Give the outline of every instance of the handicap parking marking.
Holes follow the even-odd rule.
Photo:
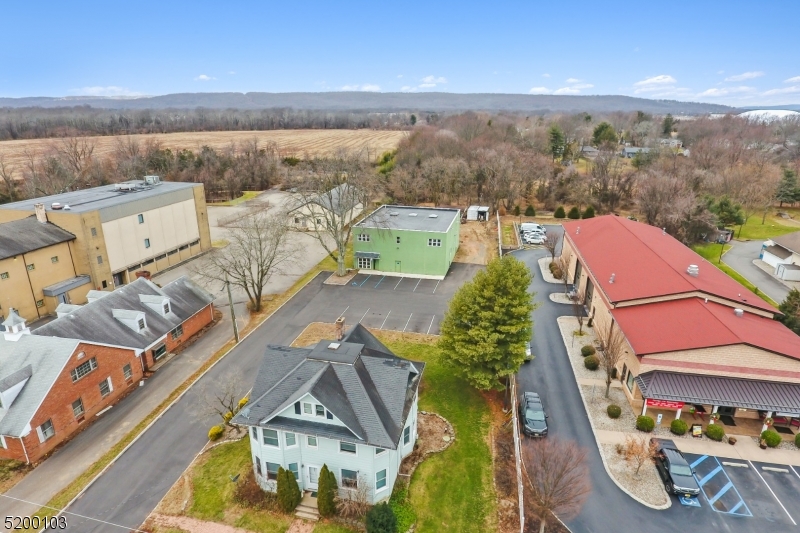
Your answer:
[[[685,454],[690,461],[691,468],[695,472],[694,476],[706,500],[714,511],[723,514],[750,517],[754,516],[723,466],[716,457],[704,455],[700,456],[693,456],[697,458],[692,460],[693,454]]]
[[[698,497],[687,498],[681,495],[678,499],[681,504],[685,506],[692,507],[701,507],[701,505]]]

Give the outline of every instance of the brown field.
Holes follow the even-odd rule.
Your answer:
[[[273,142],[277,144],[283,156],[293,156],[301,158],[306,156],[327,155],[341,148],[353,151],[363,151],[372,160],[384,152],[396,148],[401,139],[407,135],[406,131],[362,130],[287,130],[179,133],[163,134],[146,134],[123,136],[105,136],[87,137],[94,145],[94,155],[101,158],[113,152],[119,142],[137,141],[141,143],[149,141],[159,141],[163,148],[174,150],[189,149],[197,152],[203,145],[222,150],[232,143],[240,143],[256,138],[262,144]],[[26,152],[41,156],[58,145],[60,139],[32,139],[0,142],[0,158],[17,171],[23,167],[26,159]]]

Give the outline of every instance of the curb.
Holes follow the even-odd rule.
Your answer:
[[[238,346],[283,307],[288,303],[309,284],[326,271],[322,271],[311,278],[290,297],[271,313],[256,327],[241,338],[239,343],[234,345],[216,361],[211,365],[200,375],[164,409],[115,457],[72,499],[62,508],[62,511],[66,510],[80,498],[84,495],[87,490],[112,466],[157,422],[201,379],[219,363],[223,360]],[[203,452],[202,450],[196,455],[198,456]],[[58,516],[62,513],[60,513],[54,516]]]
[[[612,473],[604,455],[600,449],[601,443],[597,440],[596,430],[592,418],[588,413],[588,405],[581,386],[577,381],[577,377],[573,369],[572,373],[576,380],[583,405],[587,413],[587,417],[589,421],[601,459],[603,465],[609,477],[622,491],[642,505],[657,510],[666,510],[672,506],[672,500],[668,497],[668,503],[660,506],[651,504],[646,502],[625,488],[615,477]],[[558,317],[557,322],[562,318],[572,318],[570,317]],[[561,334],[560,327],[559,328],[559,334]],[[569,368],[572,368],[571,363]]]

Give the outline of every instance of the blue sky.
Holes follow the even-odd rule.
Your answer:
[[[739,106],[800,103],[800,36],[796,26],[797,3],[788,1],[756,1],[584,2],[377,2],[373,1],[295,2],[148,2],[9,2],[3,7],[3,45],[0,49],[0,96],[153,95],[182,92],[319,91],[343,90],[481,92],[564,94],[613,94],[722,103]]]

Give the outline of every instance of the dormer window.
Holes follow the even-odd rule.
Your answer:
[[[140,331],[146,328],[145,320],[144,318],[140,318],[137,322],[138,328]]]
[[[116,309],[112,309],[112,316],[120,322],[136,333],[143,335],[147,327],[147,320],[144,312],[139,311]]]
[[[170,305],[168,301],[163,304],[163,314],[166,315],[170,313]]]
[[[162,294],[151,295],[141,294],[139,296],[140,302],[148,307],[153,311],[162,315],[163,316],[167,316],[171,311],[171,303],[168,297]]]

